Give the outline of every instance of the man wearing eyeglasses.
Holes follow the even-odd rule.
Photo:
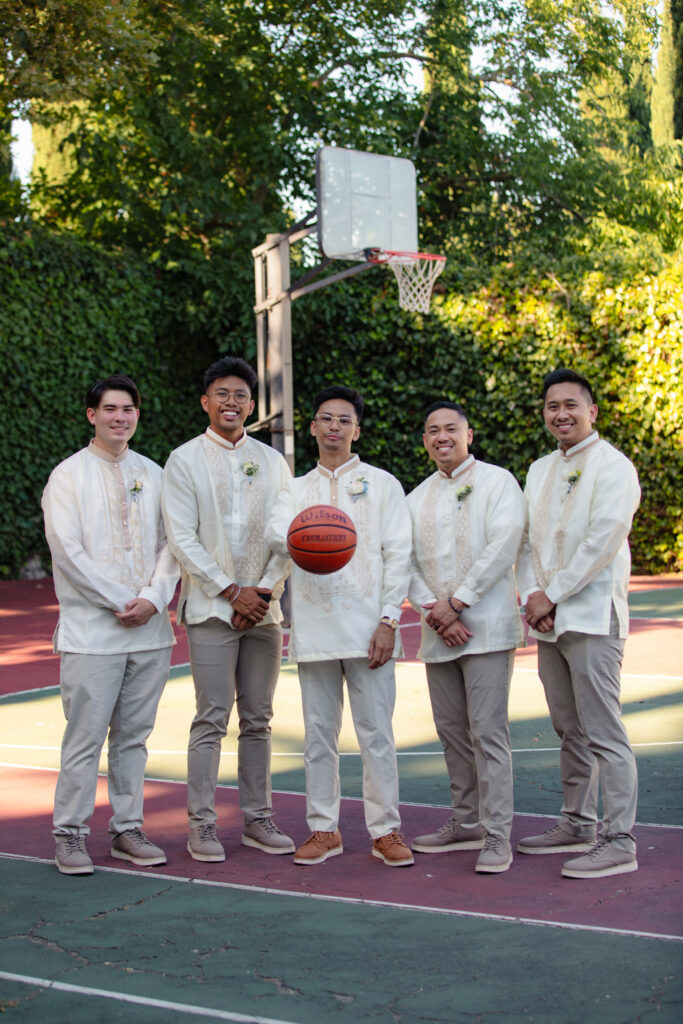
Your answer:
[[[287,531],[293,517],[309,506],[323,504],[337,506],[351,517],[357,532],[357,548],[351,561],[341,570],[321,577],[292,567],[292,627],[288,657],[298,662],[305,730],[305,761],[309,839],[295,851],[294,863],[305,865],[317,864],[344,851],[339,827],[340,791],[338,738],[341,727],[344,679],[363,762],[363,791],[366,824],[373,841],[371,854],[390,866],[413,865],[413,857],[400,833],[397,762],[392,727],[395,692],[394,658],[400,653],[398,622],[408,587],[411,524],[403,489],[393,475],[361,461],[350,449],[359,436],[364,403],[358,391],[342,386],[330,386],[315,396],[311,433],[318,444],[319,460],[314,470],[292,481],[276,502],[269,534],[273,548],[285,553]]]
[[[281,663],[282,637],[280,599],[289,564],[288,557],[273,552],[264,537],[275,499],[292,474],[280,453],[246,434],[244,423],[255,407],[252,397],[258,378],[250,365],[238,357],[226,356],[206,370],[201,404],[209,419],[207,430],[171,453],[163,475],[162,504],[169,544],[183,571],[177,618],[187,629],[197,709],[191,726],[188,753],[188,852],[197,861],[216,862],[225,860],[225,850],[217,835],[215,801],[221,745],[234,701],[239,713],[238,776],[240,809],[244,817],[242,844],[276,855],[294,852],[294,842],[282,833],[273,820],[271,785],[271,727],[273,697]]]

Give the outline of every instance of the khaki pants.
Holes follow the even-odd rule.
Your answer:
[[[454,816],[461,824],[475,824],[478,820],[487,831],[509,839],[513,816],[513,783],[508,716],[509,690],[514,658],[514,650],[481,654],[465,655],[451,661],[426,664],[426,671],[433,714],[438,736],[442,744],[449,777]]]
[[[191,725],[188,752],[188,816],[191,824],[216,824],[215,798],[222,739],[226,735],[231,708],[236,700],[239,719],[238,755],[238,779],[240,807],[246,823],[272,815],[271,768],[271,721],[273,713],[273,697],[280,670],[282,653],[282,630],[278,624],[259,626],[245,632],[237,631],[221,620],[212,618],[202,623],[187,626],[196,701],[196,713]]]
[[[616,845],[626,849],[634,849],[632,832],[637,806],[637,766],[621,716],[620,693],[620,670],[625,642],[618,635],[618,623],[613,609],[610,636],[596,636],[570,631],[562,634],[554,643],[538,641],[539,673],[545,690],[552,724],[561,741],[561,773],[564,801],[561,818],[580,829],[596,824],[598,805],[598,781],[602,787],[603,811],[602,835],[615,839]]]
[[[108,732],[108,772],[109,798],[114,813],[109,823],[110,832],[116,834],[142,825],[144,772],[147,759],[146,741],[153,728],[159,700],[168,677],[171,647],[158,650],[111,655],[61,654],[60,683],[62,703],[67,723],[62,743],[60,771],[56,787],[54,809],[54,834],[89,834],[88,822],[94,809],[100,755]]]
[[[338,741],[342,720],[344,678],[346,680],[353,721],[360,749],[363,768],[363,793],[366,827],[374,840],[400,828],[397,761],[392,726],[392,719],[395,701],[395,676],[393,659],[377,669],[369,670],[366,657],[349,659],[299,663],[298,668],[301,687],[305,730],[305,761],[308,828],[312,831],[335,831],[338,827],[341,796]]]

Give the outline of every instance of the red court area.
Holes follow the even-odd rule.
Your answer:
[[[192,860],[187,852],[186,786],[181,783],[150,781],[145,785],[145,829],[166,851],[169,863],[153,873],[181,878],[312,897],[379,903],[441,913],[508,919],[573,928],[586,928],[683,940],[683,923],[680,912],[680,881],[683,876],[681,829],[644,825],[636,826],[639,871],[592,881],[561,878],[560,869],[564,857],[516,855],[511,871],[498,875],[476,875],[474,868],[477,852],[416,856],[415,867],[391,869],[372,857],[361,800],[343,799],[341,823],[345,854],[310,868],[294,865],[291,856],[272,856],[240,845],[241,819],[235,789],[220,788],[217,795],[220,834],[229,852],[225,864],[204,864]],[[60,660],[51,653],[50,637],[57,620],[57,605],[51,580],[0,582],[0,695],[58,685]],[[56,771],[0,767],[2,852],[11,856],[37,858],[50,862],[52,855],[52,808]],[[626,650],[624,672],[648,675],[681,675],[681,619],[634,619]],[[110,859],[107,826],[109,812],[105,778],[100,780],[88,847],[96,866],[121,870],[121,862]],[[299,843],[306,839],[305,800],[301,794],[275,793],[274,802],[278,825]],[[403,831],[408,839],[440,826],[449,815],[448,808],[402,805]],[[401,623],[406,660],[415,659],[419,639],[417,616],[407,607]],[[542,831],[552,819],[518,813],[512,830],[513,850],[519,837]],[[188,663],[187,646],[183,629],[176,629],[175,666]],[[518,652],[517,666],[535,667],[535,645]],[[668,582],[635,579],[633,589],[642,589]],[[74,888],[88,884],[88,878],[74,880]],[[670,585],[681,586],[680,577]]]
[[[59,657],[53,654],[51,639],[58,619],[58,606],[51,577],[36,581],[0,581],[0,695],[59,684]],[[681,673],[683,642],[683,619],[632,619],[630,636],[627,642],[623,670],[635,674],[650,674],[677,675]],[[420,630],[416,613],[406,605],[403,611],[401,626],[405,660],[414,660],[417,654]],[[185,630],[175,624],[175,601],[170,610],[177,642],[173,652],[172,665],[182,665],[190,662]],[[669,580],[649,577],[632,577],[631,591],[681,586],[681,576]],[[536,661],[536,646],[532,639],[528,647],[517,651],[517,665],[534,668]],[[656,650],[656,666],[653,666],[653,650]]]
[[[361,800],[342,800],[341,828],[345,854],[311,867],[294,865],[291,856],[273,856],[240,845],[242,819],[235,790],[220,787],[216,795],[220,837],[228,849],[225,863],[201,865],[186,853],[187,826],[184,785],[149,781],[145,787],[145,829],[166,851],[168,864],[153,871],[166,875],[334,899],[377,902],[439,912],[496,917],[683,939],[683,929],[678,900],[682,867],[680,831],[650,826],[637,826],[639,871],[630,874],[592,881],[561,878],[560,869],[564,856],[516,856],[511,870],[501,875],[477,875],[474,870],[477,851],[434,855],[415,854],[415,867],[392,869],[371,856]],[[5,792],[1,817],[15,822],[15,829],[4,829],[3,852],[41,858],[51,857],[52,802],[56,772],[0,769],[0,781]],[[121,868],[121,862],[110,859],[107,826],[109,813],[105,780],[101,778],[88,848],[96,867]],[[274,794],[274,806],[279,826],[299,842],[306,838],[304,797],[292,794]],[[446,809],[408,805],[402,807],[403,828],[407,837],[430,831],[448,816]],[[550,821],[537,816],[515,815],[512,840],[542,830]],[[74,886],[88,885],[87,879],[74,879]],[[148,869],[130,866],[131,870],[148,873]]]

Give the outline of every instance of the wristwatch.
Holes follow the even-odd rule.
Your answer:
[[[390,618],[389,616],[383,616],[380,620],[380,624],[384,624],[390,626],[394,631],[398,626],[398,620],[394,618]]]

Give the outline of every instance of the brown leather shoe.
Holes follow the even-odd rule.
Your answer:
[[[410,866],[414,864],[414,859],[411,852],[400,833],[394,831],[373,841],[372,855],[382,860],[387,866]]]
[[[294,864],[308,865],[321,863],[330,857],[343,853],[342,837],[338,828],[335,832],[314,831],[306,842],[295,851],[293,860]]]

